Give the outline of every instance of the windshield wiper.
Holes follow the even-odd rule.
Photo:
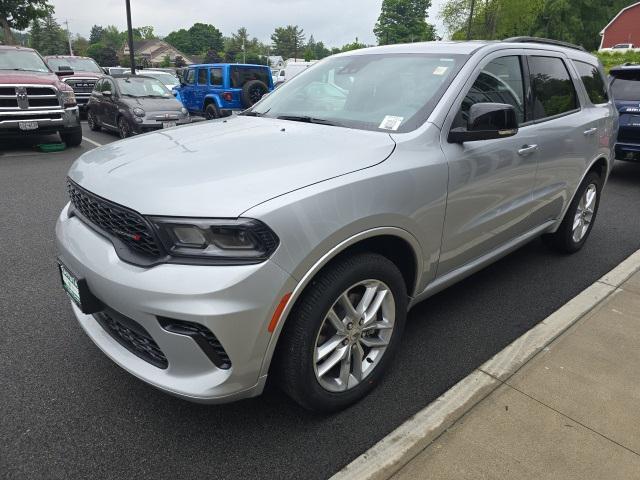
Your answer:
[[[324,125],[335,126],[341,126],[340,124],[335,122],[324,119],[307,116],[286,115],[282,115],[277,117],[278,119],[308,123],[320,124]]]

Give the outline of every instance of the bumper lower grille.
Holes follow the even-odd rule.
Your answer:
[[[149,258],[160,258],[162,254],[159,244],[152,229],[145,219],[136,212],[102,198],[83,189],[68,179],[68,191],[72,204],[85,220],[109,236],[116,239],[134,252]]]
[[[130,352],[149,363],[159,368],[164,369],[168,368],[168,362],[165,355],[157,344],[146,330],[135,321],[112,310],[108,309],[93,315],[97,321],[104,329],[108,333],[119,343]]]

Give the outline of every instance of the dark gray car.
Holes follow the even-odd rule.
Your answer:
[[[121,138],[126,138],[133,135],[189,123],[191,119],[188,112],[165,86],[163,83],[152,77],[139,75],[115,75],[102,78],[96,85],[89,100],[87,118],[89,127],[94,131],[102,128],[118,132]]]

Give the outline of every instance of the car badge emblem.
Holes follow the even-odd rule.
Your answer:
[[[20,109],[25,110],[29,108],[29,105],[27,91],[25,87],[16,87],[16,94],[18,106]]]

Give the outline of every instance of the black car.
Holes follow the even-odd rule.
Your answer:
[[[640,161],[640,64],[625,64],[611,69],[611,91],[620,116],[617,142],[615,146],[616,159],[635,161]]]
[[[191,119],[188,112],[174,96],[161,82],[154,78],[141,75],[114,75],[105,77],[97,82],[88,103],[87,121],[91,130],[98,130],[102,128],[118,132],[121,138],[154,130],[190,123]]]

